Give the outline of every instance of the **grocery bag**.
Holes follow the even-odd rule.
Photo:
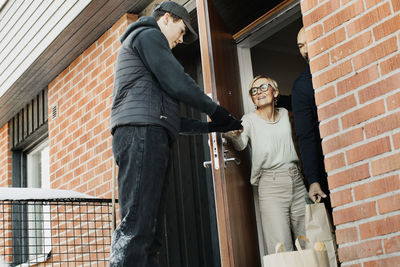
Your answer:
[[[328,258],[326,248],[323,242],[315,242],[312,249],[302,249],[299,242],[299,238],[309,243],[309,240],[303,236],[299,236],[296,240],[295,243],[297,251],[284,252],[284,247],[283,243],[277,243],[275,250],[275,254],[270,254],[263,257],[264,267],[329,267]]]
[[[337,253],[337,249],[335,237],[332,225],[325,207],[324,203],[315,203],[313,204],[306,204],[305,215],[305,233],[307,237],[310,241],[307,245],[307,249],[311,247],[313,243],[321,241],[326,245],[329,262],[329,267],[338,267]]]

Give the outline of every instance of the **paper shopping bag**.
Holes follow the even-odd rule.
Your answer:
[[[320,241],[324,242],[327,249],[328,258],[330,267],[338,267],[337,253],[337,249],[335,237],[332,226],[331,221],[328,216],[324,203],[316,203],[314,204],[307,204],[305,211],[305,231],[307,238],[311,241],[307,244],[307,248],[310,248],[311,244]]]
[[[298,239],[300,238],[304,240],[308,241],[305,237],[299,236],[296,242],[297,251],[283,252],[284,248],[282,243],[277,244],[275,254],[266,255],[263,258],[264,267],[329,267],[327,252],[325,247],[323,243],[319,242],[315,243],[315,247],[311,249],[305,249],[303,250],[300,246]]]

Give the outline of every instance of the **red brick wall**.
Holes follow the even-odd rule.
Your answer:
[[[301,5],[309,49],[310,63],[316,95],[325,160],[334,211],[333,215],[339,247],[339,256],[342,266],[399,266],[400,238],[400,91],[400,0],[334,0],[330,1],[302,0]]]
[[[111,198],[112,172],[112,156],[110,126],[110,116],[111,98],[113,89],[114,71],[115,63],[119,46],[119,38],[130,23],[138,18],[133,15],[125,15],[110,29],[106,32],[51,82],[48,88],[49,122],[50,157],[50,176],[52,188],[72,190],[100,197]],[[51,113],[53,105],[58,105],[58,117],[51,119]]]
[[[0,129],[0,187],[11,187],[12,183],[11,174],[11,160],[10,139],[8,123],[1,128]]]
[[[0,129],[0,187],[12,187],[11,168],[11,160],[10,139],[8,123]],[[10,261],[12,256],[8,256],[4,259],[2,255],[12,255],[11,241],[12,243],[12,236],[10,218],[11,217],[10,213],[11,206],[5,204],[1,206],[0,221],[5,221],[4,225],[0,227],[0,262],[3,260]]]

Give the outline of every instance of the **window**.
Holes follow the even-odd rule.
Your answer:
[[[50,215],[50,207],[44,203],[42,204],[28,204],[27,211],[27,235],[28,259],[29,263],[32,263],[45,261],[51,249]],[[26,153],[27,166],[27,188],[50,188],[49,169],[49,147],[47,139],[46,141],[37,146],[30,152]]]
[[[12,186],[26,188],[50,188],[49,169],[48,113],[47,96],[47,87],[30,101],[9,121],[10,133],[10,139],[12,154]],[[50,223],[49,206],[45,203],[31,202],[27,201],[24,203],[16,203],[12,205],[12,236],[13,266],[27,266],[32,263],[45,261],[50,251],[51,231],[42,229],[50,229]]]
[[[49,167],[49,147],[47,139],[39,145],[34,148],[31,152],[27,153],[27,187],[32,188],[50,188]]]

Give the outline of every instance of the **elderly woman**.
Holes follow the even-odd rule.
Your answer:
[[[305,234],[305,197],[307,193],[299,167],[299,160],[294,146],[288,112],[285,108],[277,108],[276,105],[279,94],[277,82],[267,76],[257,76],[252,81],[249,92],[251,98],[256,107],[255,111],[243,116],[242,120],[243,130],[232,131],[224,135],[231,139],[235,149],[240,151],[246,148],[247,144],[251,144],[252,165],[250,181],[252,185],[258,186],[259,203],[264,240],[267,247],[268,254],[274,253],[277,242],[283,242],[287,251],[293,250],[293,238]]]

